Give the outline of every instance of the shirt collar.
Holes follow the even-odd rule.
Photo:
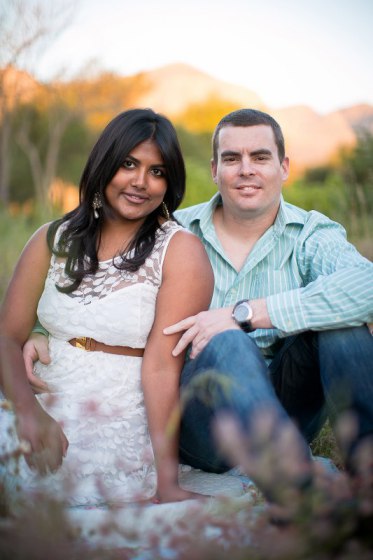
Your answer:
[[[300,209],[285,201],[281,194],[279,210],[273,225],[275,230],[279,233],[284,229],[286,225],[293,223],[300,224],[304,224],[304,214]],[[222,204],[221,194],[218,191],[207,203],[203,204],[196,208],[195,214],[191,222],[191,223],[200,221],[201,226],[206,225],[206,226],[212,224],[214,212],[217,206]]]
[[[286,226],[290,224],[304,224],[305,220],[303,211],[295,206],[286,202],[281,194],[279,209],[275,221],[273,225],[274,232],[279,235],[283,232]]]
[[[199,222],[202,230],[206,229],[213,224],[213,215],[215,210],[217,206],[222,204],[221,194],[218,191],[207,203],[203,204],[196,208],[194,216],[190,223]]]

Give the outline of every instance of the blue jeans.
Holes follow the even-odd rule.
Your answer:
[[[261,353],[251,338],[240,330],[230,330],[216,335],[199,355],[185,364],[181,377],[181,391],[186,397],[180,432],[180,460],[197,468],[212,472],[223,472],[231,466],[227,460],[219,454],[212,428],[213,419],[221,412],[233,414],[246,434],[250,435],[252,417],[260,410],[269,409],[275,411],[279,430],[294,420],[299,429],[299,441],[307,453],[307,443],[313,440],[329,414],[332,424],[344,411],[352,411],[358,422],[358,430],[355,443],[373,433],[373,339],[367,328],[363,327],[317,332],[310,331],[286,338],[268,368]]]

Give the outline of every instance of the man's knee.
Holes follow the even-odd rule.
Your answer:
[[[272,399],[274,394],[269,378],[268,368],[259,349],[254,341],[246,334],[239,330],[232,329],[219,334],[213,337],[201,353],[187,363],[183,370],[181,377],[181,388],[189,388],[202,384],[205,390],[218,396],[219,403],[225,402],[246,403],[244,408],[253,400],[261,398],[265,399],[269,393]]]
[[[352,327],[340,329],[323,331],[318,333],[318,341],[319,351],[321,362],[328,356],[333,360],[344,361],[354,363],[358,367],[366,358],[373,359],[373,339],[366,325],[360,327]]]

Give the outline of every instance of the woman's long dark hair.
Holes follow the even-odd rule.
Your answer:
[[[164,201],[171,215],[181,202],[185,191],[185,166],[179,142],[174,127],[166,117],[156,113],[150,109],[133,109],[121,113],[110,122],[101,134],[92,150],[82,174],[80,182],[79,198],[80,202],[78,207],[50,225],[48,232],[48,243],[53,253],[58,256],[66,257],[65,273],[71,278],[72,282],[68,287],[57,287],[61,292],[69,293],[77,289],[84,277],[97,271],[99,263],[97,253],[104,219],[111,216],[111,209],[104,196],[104,191],[130,152],[138,145],[147,140],[153,140],[157,145],[164,161],[167,186]],[[132,254],[128,257],[123,253],[120,264],[115,265],[122,270],[136,271],[144,262],[154,247],[156,231],[160,228],[159,217],[162,213],[159,207],[148,215],[125,251]],[[95,219],[92,206],[94,195],[98,192],[101,196],[103,206],[100,210],[99,218]],[[57,243],[55,243],[55,234],[60,225],[67,222]]]

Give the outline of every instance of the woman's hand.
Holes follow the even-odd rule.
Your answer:
[[[27,410],[26,412],[17,414],[17,431],[20,442],[24,443],[27,448],[24,452],[25,459],[29,467],[38,471],[40,474],[45,475],[49,472],[55,472],[61,466],[63,459],[66,455],[69,443],[60,425],[42,409],[41,405],[37,404],[31,411]]]
[[[46,365],[50,363],[51,359],[49,354],[48,341],[47,337],[42,334],[36,333],[32,333],[26,342],[23,347],[23,357],[28,380],[35,394],[49,392],[48,385],[37,376],[33,373],[34,363],[39,360],[42,363]]]
[[[208,498],[208,496],[189,491],[183,489],[179,486],[175,484],[176,485],[170,485],[166,487],[162,488],[158,487],[157,492],[155,496],[152,500],[153,503],[163,503],[176,502],[193,499],[204,499]]]

